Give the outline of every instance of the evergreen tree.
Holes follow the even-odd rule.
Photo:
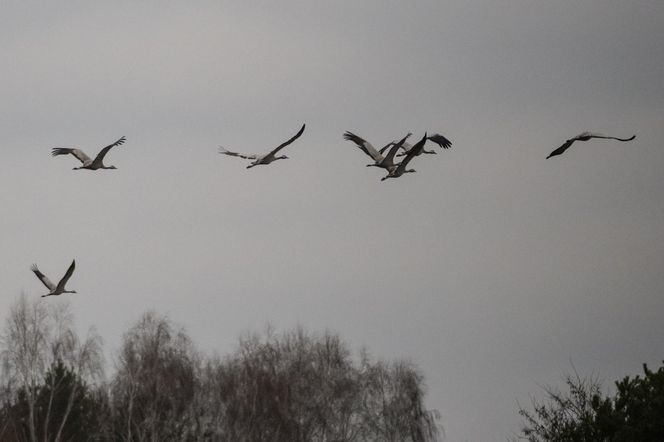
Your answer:
[[[654,373],[644,364],[644,376],[628,377],[616,382],[617,392],[613,397],[603,395],[598,381],[591,379],[582,379],[578,376],[567,376],[566,383],[569,391],[565,394],[547,387],[546,391],[548,402],[544,403],[533,401],[533,411],[521,409],[520,413],[524,418],[522,437],[531,442],[555,442],[560,441],[581,442],[596,441],[619,442],[658,442],[664,440],[664,365]]]
[[[84,442],[93,439],[89,436],[98,434],[100,427],[99,401],[95,399],[85,382],[80,379],[76,374],[61,361],[57,360],[48,369],[44,378],[44,383],[36,387],[35,427],[38,440],[56,440],[79,441]],[[5,403],[4,411],[7,436],[7,440],[27,441],[31,439],[28,423],[25,417],[29,415],[28,394],[24,387],[18,391],[16,402],[12,405]]]

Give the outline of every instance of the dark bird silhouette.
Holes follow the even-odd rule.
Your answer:
[[[75,148],[52,148],[52,156],[72,154],[75,157],[83,164],[82,166],[73,168],[73,170],[86,169],[90,170],[105,169],[116,169],[114,165],[108,166],[103,165],[103,159],[110,149],[116,146],[124,144],[126,139],[124,136],[112,144],[105,147],[98,153],[94,160],[87,156],[82,150]]]
[[[65,274],[59,282],[58,282],[57,286],[51,282],[49,278],[44,275],[38,268],[36,264],[32,265],[31,269],[34,273],[49,290],[48,294],[41,296],[43,297],[60,295],[64,293],[77,293],[76,291],[70,290],[65,290],[65,285],[72,275],[74,271],[75,267],[75,260],[73,260],[70,266]]]
[[[288,157],[284,155],[277,157],[275,156],[278,151],[292,143],[301,136],[305,129],[305,123],[303,125],[297,134],[268,153],[263,155],[255,154],[242,154],[230,151],[221,146],[220,147],[219,153],[232,156],[253,160],[247,167],[247,169],[251,168],[257,165],[266,165],[271,163],[274,161],[282,159],[288,159]]]
[[[413,146],[408,152],[405,157],[398,166],[393,169],[389,170],[389,173],[380,180],[383,181],[389,178],[396,178],[401,176],[405,173],[412,173],[417,172],[413,169],[406,169],[409,162],[416,156],[421,154],[425,143],[427,139],[426,132],[424,137]],[[390,151],[388,155],[393,157],[396,152],[401,146],[395,144]]]
[[[351,141],[365,153],[374,160],[374,163],[366,165],[366,167],[379,167],[387,170],[388,172],[392,169],[397,168],[393,161],[396,151],[404,144],[406,140],[412,133],[408,133],[402,140],[392,142],[386,145],[379,153],[372,144],[351,132],[348,131],[343,134],[344,139]],[[399,146],[392,150],[385,157],[381,153],[390,146]]]
[[[611,139],[620,141],[625,142],[635,139],[636,135],[633,135],[632,137],[624,139],[615,137],[606,136],[601,134],[588,132],[584,132],[568,140],[562,145],[550,153],[546,158],[547,159],[554,156],[560,155],[564,152],[576,141],[587,141],[593,138],[607,139]]]

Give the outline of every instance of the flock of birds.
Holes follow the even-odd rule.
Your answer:
[[[415,169],[406,169],[414,157],[424,154],[436,154],[436,150],[426,150],[425,145],[428,140],[445,149],[451,148],[452,144],[447,138],[439,134],[425,135],[413,145],[406,141],[413,133],[409,133],[401,139],[390,142],[379,150],[366,140],[351,132],[347,131],[343,135],[344,139],[352,142],[374,161],[366,167],[377,167],[386,170],[387,174],[380,180],[384,181],[389,178],[397,178],[406,173],[413,173]],[[108,152],[114,147],[124,144],[126,140],[124,136],[113,143],[105,147],[92,159],[81,150],[77,148],[52,148],[52,156],[58,156],[71,154],[83,164],[73,170],[85,169],[89,170],[108,169],[117,169],[112,165],[108,166],[104,165],[103,161]],[[247,169],[260,165],[267,165],[277,160],[289,158],[285,155],[277,156],[278,152],[298,139],[303,133],[305,129],[304,123],[299,131],[292,137],[266,154],[244,154],[233,152],[221,147],[218,153],[245,159],[252,160]],[[77,293],[73,290],[67,290],[65,286],[75,270],[75,259],[65,273],[56,286],[34,263],[31,269],[40,281],[45,285],[49,292],[41,297],[56,296],[65,293]],[[546,159],[563,154],[575,141],[587,141],[594,138],[603,139],[610,139],[625,142],[635,139],[636,135],[626,138],[620,138],[589,132],[584,132],[568,140],[548,155]],[[402,160],[395,162],[395,158],[402,158]]]

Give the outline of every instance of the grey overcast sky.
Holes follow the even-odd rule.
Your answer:
[[[542,384],[557,385],[572,363],[581,374],[597,373],[607,383],[641,371],[641,363],[660,364],[664,351],[664,1],[599,0],[294,1],[176,2],[4,1],[0,10],[0,149],[0,269],[2,317],[21,291],[36,299],[45,289],[28,269],[34,261],[55,280],[75,257],[78,265],[69,285],[80,293],[69,295],[80,329],[96,325],[111,359],[125,329],[150,307],[183,325],[203,351],[229,352],[243,332],[263,329],[268,322],[281,329],[301,324],[312,330],[336,330],[356,349],[366,345],[375,357],[412,359],[422,370],[428,383],[428,406],[440,410],[448,441],[503,441],[519,429],[518,402],[526,405]],[[341,136],[348,129],[379,146],[406,133],[440,132],[453,141],[453,149],[413,160],[417,173],[381,183],[381,170],[365,168],[368,158]],[[52,146],[77,146],[92,155],[124,134],[128,141],[106,156],[118,171],[72,171],[74,157],[50,157]],[[291,136],[306,122],[306,133],[285,151],[290,159],[246,171],[244,160],[218,155],[218,145],[244,152],[265,152]],[[637,139],[630,143],[594,140],[576,144],[562,156],[545,160],[548,153],[584,129]]]

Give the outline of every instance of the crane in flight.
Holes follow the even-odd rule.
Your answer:
[[[383,181],[389,178],[397,178],[401,176],[405,173],[412,173],[417,172],[413,169],[406,169],[409,162],[416,156],[421,155],[425,142],[426,144],[427,136],[425,132],[424,137],[413,146],[408,152],[403,160],[393,169],[389,170],[388,175],[385,176],[380,180]],[[390,151],[389,156],[394,156],[397,150],[401,147],[399,144],[395,144]]]
[[[31,269],[44,285],[49,289],[49,293],[41,296],[43,297],[60,295],[64,293],[77,293],[76,291],[70,290],[66,290],[65,287],[66,284],[72,275],[74,271],[75,267],[75,261],[74,259],[65,274],[58,283],[57,286],[51,282],[49,278],[42,273],[38,268],[36,264],[32,265]]]
[[[393,160],[396,152],[405,142],[412,133],[408,133],[402,140],[389,143],[379,151],[369,142],[351,132],[348,131],[343,134],[344,139],[351,141],[367,155],[374,160],[374,163],[365,165],[368,167],[377,167],[385,169],[389,172],[389,171],[397,167]],[[390,150],[387,155],[383,156],[383,152],[390,146],[398,146]]]
[[[291,138],[278,146],[268,153],[263,155],[255,154],[242,154],[230,151],[221,146],[219,149],[219,153],[231,156],[233,156],[245,159],[254,160],[246,168],[248,169],[258,165],[266,165],[281,159],[288,159],[288,157],[284,155],[276,157],[276,154],[282,149],[292,143],[301,136],[305,129],[305,124],[303,124],[300,130]]]
[[[636,135],[631,136],[633,137],[623,139],[615,137],[607,136],[598,133],[584,132],[568,140],[562,145],[550,153],[546,158],[546,159],[550,158],[554,156],[560,155],[564,152],[576,141],[587,141],[593,138],[607,139],[611,139],[620,141],[625,142],[635,139]]]
[[[77,158],[82,164],[82,166],[73,168],[73,170],[87,169],[87,170],[110,169],[118,169],[114,166],[105,166],[103,163],[103,159],[110,149],[116,146],[124,144],[127,139],[123,136],[115,142],[103,148],[97,155],[94,160],[89,157],[81,150],[77,148],[62,148],[58,147],[52,149],[52,156],[66,155],[70,154]]]

